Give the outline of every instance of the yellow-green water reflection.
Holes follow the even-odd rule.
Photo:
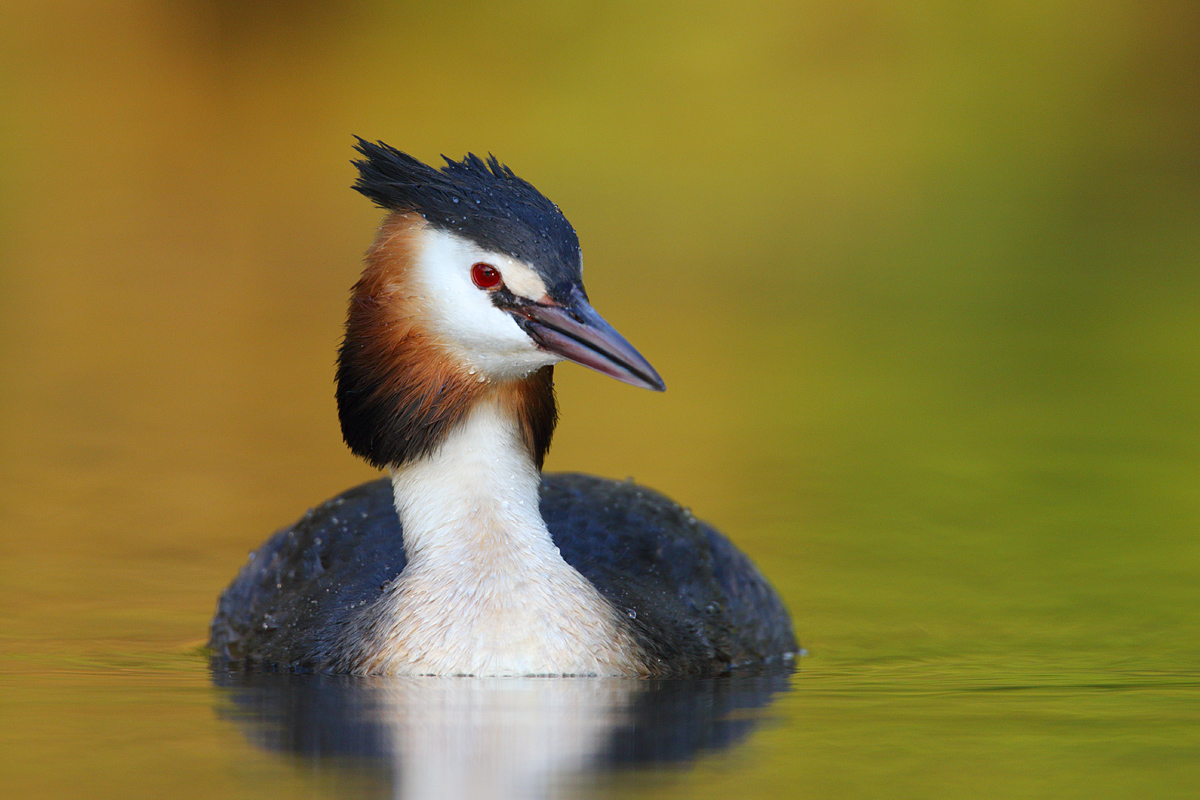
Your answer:
[[[581,777],[583,796],[1189,797],[1200,778],[1197,671],[1200,623],[1200,320],[1197,11],[1182,3],[920,3],[598,4],[261,4],[148,2],[10,4],[0,11],[0,715],[0,781],[17,796],[240,796],[272,789],[327,797],[354,791],[354,772],[329,774],[256,749],[218,710],[222,701],[197,651],[217,594],[253,545],[311,505],[372,474],[341,447],[332,403],[332,362],[346,295],[378,214],[349,189],[351,133],[385,140],[424,158],[491,150],[559,202],[580,231],[591,299],[664,374],[671,391],[655,397],[568,367],[558,371],[563,420],[549,467],[635,477],[689,503],[748,549],[784,593],[810,656],[763,726],[738,747],[688,765]]]

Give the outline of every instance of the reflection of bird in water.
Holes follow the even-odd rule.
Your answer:
[[[353,452],[390,472],[391,480],[365,484],[327,502],[263,544],[222,596],[209,643],[221,660],[270,669],[433,675],[700,675],[789,660],[796,647],[787,610],[753,564],[723,536],[665,497],[637,485],[572,474],[539,474],[557,420],[551,365],[569,359],[636,386],[660,390],[665,386],[651,365],[589,305],[581,280],[580,247],[573,229],[555,205],[501,164],[471,156],[437,170],[385,145],[361,141],[357,190],[388,210],[353,293],[336,375],[342,433]]]
[[[335,785],[352,768],[356,796],[391,796],[397,798],[551,798],[580,796],[579,787],[593,784],[602,774],[633,769],[643,776],[669,766],[672,775],[704,756],[737,746],[775,713],[768,708],[788,686],[789,675],[783,672],[709,680],[643,680],[624,678],[460,678],[266,674],[217,670],[213,681],[220,687],[217,714],[237,722],[243,733],[258,747],[299,756],[305,774],[319,777],[323,786]],[[378,787],[375,792],[363,791],[365,782]]]

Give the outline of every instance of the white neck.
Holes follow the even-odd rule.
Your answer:
[[[406,553],[410,564],[438,564],[490,559],[497,544],[503,556],[505,550],[554,547],[538,509],[540,474],[532,462],[515,423],[492,402],[481,402],[458,430],[450,435],[434,455],[392,470],[395,503],[402,525]],[[484,542],[463,531],[472,529],[492,534]]]
[[[541,517],[538,506],[540,478],[515,421],[494,401],[481,402],[432,455],[391,470],[396,504],[401,521],[408,565],[378,604],[372,653],[364,653],[362,671],[394,674],[479,675],[578,674],[629,675],[641,672],[635,644],[617,621],[614,610],[588,581],[562,559]]]

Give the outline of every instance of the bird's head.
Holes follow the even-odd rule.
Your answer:
[[[566,358],[636,386],[660,390],[665,386],[651,365],[590,306],[582,283],[580,246],[575,231],[555,204],[492,157],[485,161],[473,155],[436,169],[383,143],[358,142],[360,177],[354,188],[390,212],[366,258],[366,269],[354,289],[338,370],[338,403],[344,436],[353,451],[377,465],[395,465],[429,452],[481,397],[498,396],[513,404],[538,465],[544,456],[556,420],[550,366]]]

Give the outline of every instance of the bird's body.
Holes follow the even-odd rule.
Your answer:
[[[222,596],[209,641],[219,660],[252,667],[379,674],[488,675],[703,675],[787,660],[797,651],[788,614],[772,587],[729,541],[670,500],[635,485],[576,475],[540,475],[556,419],[551,366],[564,357],[636,385],[662,389],[657,372],[589,306],[580,281],[578,241],[559,209],[493,159],[488,165],[471,156],[437,171],[384,145],[360,143],[362,176],[356,188],[390,209],[354,293],[338,368],[338,400],[343,432],[352,450],[391,473],[391,481],[366,484],[334,498],[264,544]]]

